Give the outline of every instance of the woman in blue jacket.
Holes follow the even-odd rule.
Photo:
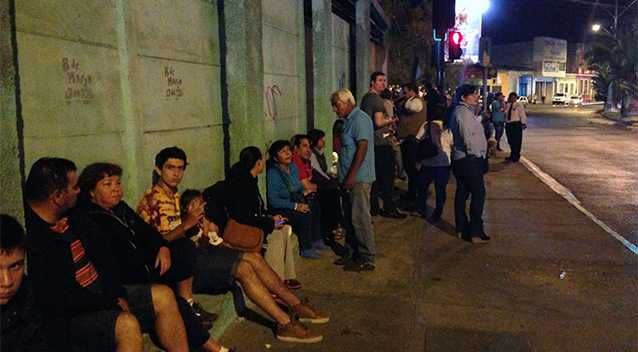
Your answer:
[[[269,147],[269,164],[267,174],[268,205],[271,212],[284,215],[299,238],[300,254],[302,258],[316,259],[320,258],[320,253],[317,247],[322,242],[319,222],[314,220],[301,183],[298,177],[298,171],[293,162],[290,142],[283,140],[277,140]]]

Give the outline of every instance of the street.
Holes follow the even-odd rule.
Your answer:
[[[507,153],[501,152],[493,160],[486,178],[487,198],[484,218],[486,231],[492,236],[491,244],[473,245],[455,238],[452,200],[455,187],[453,179],[448,186],[448,199],[442,222],[434,225],[412,216],[400,221],[374,217],[379,255],[377,271],[370,273],[345,273],[331,263],[336,257],[331,254],[317,261],[298,260],[299,276],[305,287],[297,292],[331,314],[331,322],[322,326],[312,326],[326,336],[321,344],[300,346],[274,340],[270,324],[242,321],[233,323],[221,340],[247,351],[471,351],[511,352],[516,351],[638,351],[638,257],[536,177],[522,163],[508,164],[502,162]],[[530,121],[522,154],[571,190],[597,216],[623,235],[635,234],[636,190],[636,151],[628,151],[637,132],[596,118],[592,108],[578,112],[562,109],[530,107]]]
[[[579,108],[570,108],[528,105],[528,113],[530,120],[529,127],[526,131],[523,150],[524,155],[568,189],[581,201],[583,206],[633,244],[638,244],[638,130],[614,123],[597,117],[596,110],[600,109],[601,105]]]

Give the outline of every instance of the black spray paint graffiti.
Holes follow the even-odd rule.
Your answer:
[[[65,76],[64,83],[64,92],[65,100],[68,104],[74,101],[80,101],[84,103],[88,103],[95,98],[93,87],[94,79],[92,75],[86,73],[81,70],[79,60],[74,58],[62,57],[62,70]]]
[[[166,79],[167,87],[165,91],[165,98],[168,99],[173,98],[177,100],[185,94],[182,87],[183,82],[181,78],[176,77],[175,69],[171,66],[164,66],[163,77]]]
[[[346,74],[345,72],[341,72],[341,73],[338,80],[338,86],[340,89],[345,88],[346,82]]]
[[[277,101],[277,97],[282,96],[282,93],[280,89],[276,84],[272,86],[268,86],[265,90],[266,109],[265,113],[266,117],[270,118],[274,120],[278,117]]]

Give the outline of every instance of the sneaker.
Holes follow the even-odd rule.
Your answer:
[[[370,272],[375,270],[376,268],[375,264],[374,264],[370,262],[356,263],[358,262],[352,262],[352,263],[345,265],[343,269],[344,271],[353,272]]]
[[[471,242],[474,244],[483,244],[488,243],[491,238],[488,236],[483,234],[483,235],[471,237]]]
[[[284,280],[284,284],[290,289],[293,290],[300,289],[302,286],[300,282],[298,280],[294,279],[287,279],[289,280]]]
[[[318,251],[324,251],[330,249],[323,241],[324,240],[319,240],[314,243],[312,248]]]
[[[278,324],[276,330],[276,338],[281,341],[287,342],[298,343],[317,343],[323,341],[323,336],[319,334],[311,332],[310,330],[297,320],[292,319],[291,322],[285,325]]]
[[[384,210],[380,212],[380,215],[383,217],[395,219],[404,219],[408,216],[405,214],[401,213],[397,210],[396,209],[392,211],[386,211]]]
[[[195,302],[194,302],[192,306],[192,309],[194,313],[197,317],[199,317],[202,322],[213,322],[218,319],[218,314],[212,313],[205,310],[199,303]]]
[[[336,259],[333,263],[334,265],[341,266],[347,265],[353,261],[353,259],[348,257],[343,257]]]
[[[299,321],[304,323],[323,324],[329,322],[330,320],[329,316],[310,305],[309,300],[305,299],[300,303],[291,307],[292,311],[298,316]]]
[[[320,259],[321,257],[320,253],[316,250],[311,248],[311,249],[300,250],[300,255],[302,258],[309,259]]]

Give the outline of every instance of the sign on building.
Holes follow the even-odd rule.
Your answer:
[[[566,72],[567,52],[567,40],[545,37],[535,37],[533,44],[534,51],[533,54],[533,61],[540,66],[542,76],[549,77],[565,77]]]

